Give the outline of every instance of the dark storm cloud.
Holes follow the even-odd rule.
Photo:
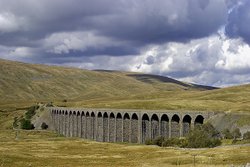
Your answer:
[[[0,27],[0,31],[1,39],[5,40],[0,40],[1,44],[10,43],[21,45],[21,41],[25,45],[30,44],[26,41],[32,40],[33,41],[42,39],[51,34],[55,32],[72,31],[78,30],[91,29],[87,23],[89,18],[97,16],[103,16],[114,12],[112,8],[108,5],[106,5],[109,1],[105,0],[99,1],[80,1],[82,0],[68,1],[55,0],[51,1],[50,0],[36,1],[28,0],[20,1],[4,1],[0,1],[0,16],[4,19],[9,20],[12,18],[11,22],[15,22],[16,29],[13,29],[13,31],[5,31]]]
[[[219,27],[225,23],[226,19],[227,11],[225,3],[222,1],[208,0],[187,0],[167,1],[163,0],[153,1],[129,1],[124,1],[124,8],[117,14],[104,17],[97,17],[90,21],[95,27],[102,30],[100,33],[120,39],[132,40],[147,44],[150,43],[161,43],[171,41],[181,41],[183,42],[192,39],[207,36],[217,31]],[[100,21],[104,19],[106,21]]]
[[[133,42],[132,46],[142,47],[145,45],[155,43],[162,43],[170,41],[187,41],[191,39],[207,36],[217,31],[219,27],[225,23],[227,11],[224,1],[212,0],[176,0],[172,1],[158,0],[154,1],[146,0],[125,0],[127,1],[119,0],[73,0],[75,1],[50,0],[36,1],[32,0],[16,1],[2,0],[0,3],[0,18],[13,22],[7,23],[7,29],[0,25],[0,44],[7,46],[28,46],[39,45],[42,40],[54,33],[61,32],[88,31],[95,31],[97,34],[121,41],[128,41]],[[118,54],[116,47],[106,49],[115,51],[112,55],[123,55],[123,53]],[[133,49],[135,55],[138,51]]]
[[[250,1],[248,0],[243,0],[241,1],[237,1],[240,3],[234,7],[233,8],[229,15],[228,19],[228,23],[226,26],[226,33],[229,37],[233,38],[237,38],[240,37],[246,42],[249,44],[250,44]]]
[[[250,65],[249,61],[250,46],[244,43],[250,44],[250,1],[246,0],[75,0],[71,1],[67,0],[0,0],[0,58],[36,63],[51,64],[59,64],[91,69],[110,69],[145,72],[164,75],[169,75],[175,78],[211,85],[230,84],[237,80],[242,81],[247,81]],[[230,78],[230,74],[236,76]],[[227,34],[224,33],[224,26]]]

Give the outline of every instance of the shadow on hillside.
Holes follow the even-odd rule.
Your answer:
[[[112,70],[106,70],[100,69],[96,69],[91,71],[104,72],[111,73],[118,72],[120,71]]]
[[[162,76],[147,74],[129,74],[126,76],[132,77],[142,82],[151,84],[155,82],[152,80],[155,80],[166,83],[172,83],[183,86],[187,88],[196,88],[206,90],[210,90],[217,89],[219,88],[208,86],[206,86],[194,84],[189,84],[182,82],[179,81],[174,79]]]

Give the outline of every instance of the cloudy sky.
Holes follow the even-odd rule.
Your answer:
[[[220,86],[227,86],[239,84],[250,83],[250,0],[244,0],[70,0],[0,0],[0,58],[25,62],[70,66],[88,69],[100,69],[134,71],[163,75],[184,81],[207,85]]]

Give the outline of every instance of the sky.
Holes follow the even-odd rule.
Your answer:
[[[33,63],[76,67],[86,69],[99,69],[141,72],[166,76],[187,82],[206,85],[222,87],[250,83],[250,0],[244,0],[70,0],[0,0],[0,58],[5,59]]]

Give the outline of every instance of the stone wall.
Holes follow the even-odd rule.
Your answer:
[[[154,139],[160,136],[163,136],[168,138],[173,137],[181,137],[186,135],[195,124],[201,124],[208,118],[214,114],[210,112],[189,112],[167,111],[158,110],[160,111],[130,110],[123,110],[101,109],[89,109],[67,108],[50,108],[51,116],[55,129],[59,133],[64,135],[68,137],[79,137],[98,141],[103,142],[121,142],[144,143],[148,139]]]

